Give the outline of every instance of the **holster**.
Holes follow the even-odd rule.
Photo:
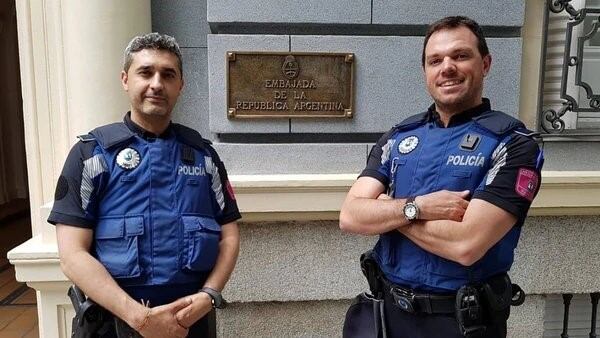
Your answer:
[[[372,294],[375,298],[379,299],[383,299],[383,294],[385,285],[382,280],[382,273],[374,257],[374,254],[372,250],[368,250],[361,255],[360,259],[360,263],[361,269],[367,280]]]
[[[467,338],[483,338],[485,334],[486,328],[483,315],[484,309],[480,292],[476,285],[472,284],[466,284],[459,289],[456,294],[455,311],[456,318],[460,332]]]
[[[377,264],[373,257],[371,250],[362,254],[360,258],[360,263],[361,269],[367,280],[372,294],[364,292],[357,296],[346,313],[342,334],[343,338],[386,338],[387,334],[385,317],[383,293],[383,287],[380,281],[379,276],[381,273]]]
[[[512,295],[512,285],[510,279],[507,274],[501,274],[491,278],[487,282],[482,285],[482,294],[485,306],[487,319],[491,322],[504,322],[509,318]]]
[[[115,316],[114,317],[114,322],[117,338],[142,338],[142,337],[137,331],[132,328],[125,322],[119,318]]]
[[[511,305],[516,306],[521,305],[524,301],[525,295],[522,289],[516,284],[512,284],[508,274],[502,273],[489,278],[486,282],[480,283],[471,283],[462,287],[457,291],[456,300],[456,317],[460,331],[466,338],[472,338],[485,337],[486,328],[495,324],[500,324],[504,322],[509,318]]]
[[[113,316],[106,310],[97,304],[92,300],[86,297],[82,290],[73,284],[68,291],[68,295],[72,303],[75,310],[75,315],[72,321],[72,338],[96,338],[101,337],[114,328],[113,327],[111,320]]]

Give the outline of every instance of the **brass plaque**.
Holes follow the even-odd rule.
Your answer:
[[[308,53],[286,52],[227,52],[227,84],[228,118],[331,118],[336,117],[353,118],[353,75],[354,53]]]

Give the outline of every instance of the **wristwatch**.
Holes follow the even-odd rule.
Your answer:
[[[406,202],[403,208],[403,213],[406,220],[410,221],[417,220],[419,217],[419,209],[416,203],[415,202],[415,197],[409,197],[406,201]]]
[[[222,296],[220,292],[214,289],[208,287],[204,287],[199,291],[202,292],[207,293],[211,298],[211,300],[213,308],[222,309],[223,309],[227,306],[227,302]]]

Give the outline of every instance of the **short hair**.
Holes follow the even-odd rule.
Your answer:
[[[154,32],[134,37],[129,43],[125,49],[124,54],[123,69],[126,73],[129,69],[133,60],[133,54],[145,49],[164,50],[173,54],[177,57],[178,63],[178,67],[182,76],[183,76],[182,65],[182,57],[179,45],[178,44],[174,37],[164,34]]]
[[[478,43],[478,50],[482,57],[483,57],[489,54],[489,50],[482,29],[478,23],[472,19],[464,16],[448,16],[433,23],[428,27],[423,44],[422,57],[422,65],[424,68],[425,62],[425,50],[428,42],[432,34],[438,31],[446,29],[454,29],[463,26],[467,28],[477,37]]]

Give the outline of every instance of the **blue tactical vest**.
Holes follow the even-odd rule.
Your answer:
[[[502,143],[507,143],[516,130],[530,134],[521,122],[503,113],[495,111],[488,111],[466,122],[444,128],[432,121],[428,121],[425,113],[414,116],[397,125],[388,142],[391,147],[389,195],[396,198],[404,198],[422,195],[441,190],[461,191],[468,190],[473,194],[480,184],[485,184],[484,178],[491,166],[493,151]],[[515,248],[520,235],[521,227],[515,226],[474,265],[467,267],[425,251],[397,231],[382,234],[375,247],[376,259],[387,278],[393,282],[423,291],[436,292],[454,291],[470,281],[481,281],[495,274],[508,271],[512,265]]]
[[[93,254],[106,268],[119,285],[131,294],[140,286],[168,286],[176,290],[178,284],[184,290],[186,284],[196,291],[214,266],[218,255],[221,227],[214,219],[222,210],[223,199],[215,188],[220,183],[212,149],[196,131],[173,123],[167,137],[147,140],[132,132],[121,122],[94,129],[91,133],[98,145],[94,151],[94,156],[101,155],[107,168],[97,170],[107,177],[97,183],[100,197],[98,204]]]

